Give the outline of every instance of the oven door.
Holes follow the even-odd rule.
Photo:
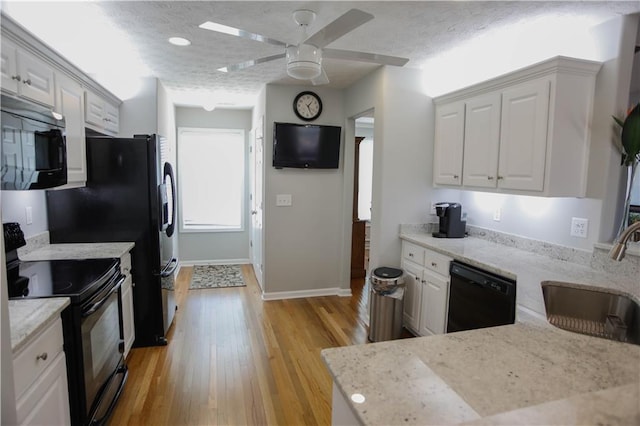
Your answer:
[[[126,369],[122,360],[122,353],[124,346],[120,331],[120,317],[119,290],[125,279],[123,275],[116,275],[114,279],[83,305],[81,325],[84,379],[85,384],[87,418],[91,420],[90,424],[102,424],[110,414],[120,393],[126,379]]]

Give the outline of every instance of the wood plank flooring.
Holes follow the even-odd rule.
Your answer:
[[[367,343],[366,304],[362,280],[352,281],[352,298],[338,296],[263,302],[251,265],[242,267],[247,287],[195,290],[188,290],[193,268],[181,268],[176,285],[176,297],[179,308],[168,336],[169,343],[166,347],[133,348],[127,360],[130,371],[127,384],[109,424],[120,425],[329,425],[331,421],[331,378],[320,356],[321,348]]]

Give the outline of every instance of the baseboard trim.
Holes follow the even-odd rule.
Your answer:
[[[279,300],[299,298],[306,298],[330,296],[349,297],[352,295],[350,289],[332,288],[327,288],[323,289],[303,290],[295,291],[273,292],[262,293],[262,299],[266,301],[273,300]]]
[[[251,263],[250,259],[225,259],[223,260],[203,260],[189,261],[181,260],[179,263],[179,267],[186,267],[200,265],[226,265],[245,264],[249,264]]]

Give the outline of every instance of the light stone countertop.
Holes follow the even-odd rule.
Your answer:
[[[553,251],[547,256],[477,238],[439,239],[423,232],[403,232],[399,238],[433,250],[463,262],[516,280],[518,309],[516,324],[427,337],[421,337],[322,350],[322,356],[336,385],[358,419],[365,425],[402,424],[529,425],[533,424],[564,425],[604,424],[613,425],[640,424],[640,346],[581,335],[556,328],[547,323],[541,285],[545,281],[559,281],[574,286],[587,285],[630,296],[640,302],[640,280],[609,273],[576,263],[555,259]],[[356,393],[364,394],[365,402],[361,404],[351,402],[350,396]]]
[[[560,260],[478,238],[468,237],[457,239],[435,238],[425,233],[402,233],[400,239],[423,246],[473,266],[516,280],[516,296],[518,305],[525,307],[541,315],[546,316],[540,283],[547,281],[556,281],[579,285],[588,285],[631,296],[640,303],[640,280],[593,269],[587,266]]]
[[[322,350],[322,356],[336,384],[360,421],[366,425],[411,424],[427,425],[466,424],[594,424],[606,419],[603,424],[638,424],[640,409],[638,402],[640,379],[640,346],[601,339],[568,332],[543,323],[520,323],[511,325],[426,337],[414,338]],[[364,394],[365,402],[361,404],[351,403],[349,396],[355,393]]]
[[[32,338],[43,330],[58,317],[65,307],[69,305],[70,299],[66,297],[61,297],[57,298],[30,299],[20,300],[8,300],[12,353],[15,354],[21,350],[27,343]]]
[[[56,244],[47,244],[26,253],[19,252],[19,256],[20,260],[25,261],[53,260],[76,259],[107,258],[119,258],[131,250],[134,246],[133,242],[105,242],[101,243],[78,243]]]

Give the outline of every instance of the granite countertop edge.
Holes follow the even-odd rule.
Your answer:
[[[110,258],[119,258],[130,251],[136,245],[132,242],[99,242],[97,243],[75,243],[53,244],[47,244],[25,253],[19,252],[20,261],[62,260],[69,259]]]
[[[70,299],[66,297],[53,298],[14,300],[8,301],[12,353],[16,355],[27,345],[29,341],[35,337],[53,322],[70,303]]]

